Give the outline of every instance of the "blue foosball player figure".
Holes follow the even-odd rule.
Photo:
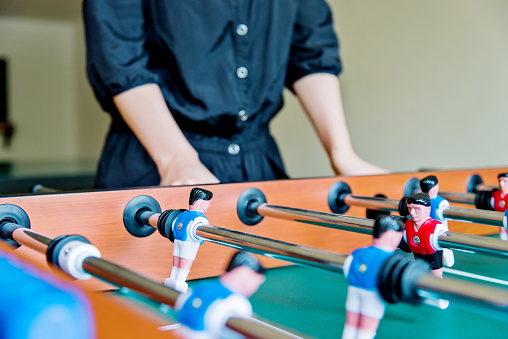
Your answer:
[[[66,338],[83,339],[89,339],[96,338],[96,329],[95,316],[86,296],[79,290],[61,282],[51,275],[41,271],[5,252],[0,251],[0,338],[5,339],[62,339]]]
[[[183,326],[177,329],[178,334],[186,338],[244,338],[226,327],[227,320],[232,317],[246,318],[252,315],[252,307],[248,298],[257,291],[259,287],[265,280],[264,269],[253,255],[243,252],[237,252],[232,258],[225,273],[220,276],[218,280],[201,282],[190,288],[186,294],[182,294],[177,300],[175,306],[177,319]]]
[[[186,280],[203,239],[196,236],[196,228],[201,224],[209,224],[208,219],[204,216],[210,206],[213,195],[210,191],[197,187],[192,189],[189,198],[189,210],[179,214],[173,223],[172,228],[174,237],[173,258],[173,265],[170,277],[165,280],[165,285],[182,293],[186,292],[188,287]]]
[[[374,338],[376,334],[380,321],[384,315],[385,307],[385,302],[379,292],[377,285],[379,270],[386,259],[394,254],[400,243],[403,235],[403,225],[398,221],[388,216],[381,216],[376,219],[373,231],[373,240],[371,246],[360,248],[352,252],[347,258],[344,265],[344,273],[349,283],[346,304],[346,321],[342,338],[345,339],[361,339]]]
[[[449,201],[439,195],[439,185],[437,177],[433,175],[430,175],[420,180],[420,185],[422,192],[429,194],[430,199],[431,203],[431,212],[430,217],[441,222],[441,223],[446,224],[447,220],[444,218],[443,211],[450,206]]]
[[[420,185],[422,192],[429,194],[431,204],[430,215],[431,218],[440,222],[448,229],[447,219],[443,215],[444,210],[450,206],[449,201],[439,195],[439,185],[437,177],[433,175],[430,175],[420,180]],[[454,256],[453,252],[449,249],[443,249],[443,256],[444,264],[449,267],[453,266],[454,262]]]

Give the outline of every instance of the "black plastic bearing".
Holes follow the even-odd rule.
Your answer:
[[[476,193],[478,192],[477,187],[478,185],[483,184],[483,182],[482,178],[478,175],[477,174],[473,174],[468,178],[467,185],[467,192],[470,193]]]
[[[250,188],[242,192],[238,200],[237,207],[237,213],[240,219],[245,225],[252,226],[257,224],[264,218],[257,211],[257,206],[263,203],[267,202],[266,198],[263,192],[256,188]]]
[[[181,213],[187,211],[184,209],[178,209],[174,210],[167,210],[162,213],[159,218],[157,224],[157,228],[160,234],[174,243],[174,235],[172,225],[177,216]]]
[[[490,191],[481,191],[483,190],[476,192],[475,201],[475,205],[477,209],[490,210],[494,210],[494,206],[492,205],[491,200],[493,193],[496,190]]]
[[[389,303],[404,302],[412,304],[417,304],[422,301],[421,297],[417,294],[418,286],[418,280],[425,274],[430,273],[430,268],[428,264],[422,260],[412,260],[407,256],[400,254],[394,254],[385,260],[382,265],[378,277],[378,288],[381,295],[385,301]]]
[[[410,196],[417,193],[421,192],[420,180],[418,178],[412,177],[405,183],[403,192],[404,196]]]
[[[329,207],[331,211],[338,214],[342,214],[346,213],[349,207],[344,201],[345,196],[352,193],[349,185],[344,182],[339,182],[334,183],[330,188],[328,195],[328,201]]]
[[[143,212],[147,212],[160,213],[161,211],[160,205],[158,203],[155,199],[149,196],[145,195],[140,195],[130,200],[126,206],[124,210],[123,219],[124,225],[128,232],[132,235],[138,237],[146,237],[152,234],[156,229],[141,222],[139,217]]]
[[[378,274],[378,281],[377,281],[379,292],[385,301],[389,303],[395,303],[399,301],[399,298],[396,292],[396,280],[392,279],[392,277],[397,277],[395,270],[396,266],[401,267],[400,263],[406,262],[401,256],[397,255],[392,255],[384,261]]]
[[[402,282],[404,282],[400,285],[401,291],[401,301],[404,302],[415,305],[422,302],[422,298],[417,294],[418,286],[418,281],[422,276],[426,274],[430,274],[430,265],[426,262],[422,260],[418,259],[417,260],[413,260],[406,266],[402,276]]]
[[[0,239],[7,239],[4,241],[16,247],[22,246],[12,239],[12,232],[17,228],[22,227],[26,228],[30,228],[30,220],[26,212],[20,207],[16,205],[10,204],[2,204],[0,207]]]
[[[66,244],[72,241],[80,241],[85,243],[90,244],[90,241],[84,237],[79,235],[64,235],[56,238],[52,240],[48,246],[46,253],[46,256],[48,263],[60,268],[59,264],[58,259],[60,252]]]

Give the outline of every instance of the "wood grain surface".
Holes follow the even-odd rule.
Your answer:
[[[77,234],[84,236],[101,251],[103,258],[160,282],[168,277],[171,269],[173,244],[156,232],[146,238],[137,238],[130,235],[123,226],[123,212],[126,205],[131,199],[139,195],[147,195],[156,199],[163,210],[167,209],[188,208],[188,196],[192,187],[180,186],[176,187],[156,187],[118,190],[1,197],[0,204],[14,204],[24,209],[29,216],[33,230],[52,238],[62,235]],[[370,197],[380,193],[391,199],[401,199],[404,186],[409,179],[415,177],[419,179],[432,173],[438,177],[441,191],[465,193],[468,178],[473,174],[480,174],[485,184],[497,186],[497,173],[508,171],[508,168],[486,168],[479,169],[390,174],[377,176],[335,177],[228,184],[200,185],[214,192],[214,197],[207,215],[211,225],[217,226],[297,244],[348,254],[353,250],[370,242],[370,236],[324,228],[288,221],[265,218],[256,226],[245,226],[239,219],[236,212],[237,199],[245,189],[255,187],[263,191],[269,203],[284,206],[326,212],[330,212],[327,199],[329,189],[334,182],[343,181],[350,186],[354,195]],[[194,279],[222,274],[233,250],[223,246],[205,242],[200,249],[188,279]],[[481,235],[497,233],[496,227],[453,221],[449,221],[450,231]],[[99,290],[112,288],[107,284],[94,278],[78,284]],[[27,248],[20,247],[17,251],[43,264],[45,260],[43,256]],[[348,210],[347,215],[365,217],[365,208],[353,207]],[[286,263],[262,257],[261,262],[269,267],[282,265]]]

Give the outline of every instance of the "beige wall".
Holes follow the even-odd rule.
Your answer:
[[[344,71],[340,77],[346,114],[355,149],[366,159],[394,171],[411,171],[423,168],[454,168],[508,165],[505,153],[495,147],[504,142],[504,135],[508,121],[508,3],[504,0],[436,0],[423,2],[394,0],[374,1],[328,0],[333,10],[340,42]],[[85,79],[83,32],[79,17],[79,1],[72,6],[75,15],[65,20],[44,20],[10,15],[0,12],[0,56],[6,56],[10,63],[10,113],[17,130],[11,149],[0,148],[0,160],[67,160],[96,159],[99,155],[109,119],[99,108]],[[306,118],[291,94],[286,93],[286,107],[273,123],[272,128],[281,148],[289,174],[294,177],[324,176],[332,174],[326,157]]]
[[[394,0],[373,1],[328,0],[332,7],[341,44],[341,52],[344,70],[340,77],[347,120],[355,148],[359,154],[377,164],[394,171],[411,171],[423,168],[435,169],[496,166],[508,164],[506,153],[500,146],[505,143],[504,138],[508,124],[508,58],[508,2],[501,0],[398,1]],[[325,156],[309,127],[300,121],[301,115],[294,100],[289,96],[285,112],[273,124],[274,130],[280,132],[279,143],[285,150],[286,165],[293,176],[310,176],[314,174],[331,173]],[[310,161],[306,162],[297,149],[303,149]],[[295,138],[294,134],[308,136]]]
[[[107,116],[100,112],[85,77],[84,60],[84,47],[82,25],[71,21],[55,21],[21,18],[0,17],[0,56],[8,59],[8,77],[9,91],[8,96],[9,118],[15,126],[15,134],[10,148],[0,146],[0,160],[17,162],[83,160],[97,158],[106,128]]]
[[[70,23],[3,19],[0,23],[0,54],[8,59],[9,104],[10,118],[16,128],[11,149],[0,148],[0,157],[4,159],[21,160],[38,158],[40,159],[71,158],[75,156],[76,148],[76,140],[73,136],[77,109],[76,96],[71,90],[74,86],[76,56],[72,47],[75,37]]]

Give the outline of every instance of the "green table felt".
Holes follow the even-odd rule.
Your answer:
[[[344,304],[346,299],[347,283],[343,276],[322,271],[295,266],[288,266],[267,270],[267,280],[251,298],[254,311],[257,316],[268,322],[281,325],[285,328],[313,338],[341,338],[345,316]],[[379,327],[377,338],[462,338],[506,338],[508,329],[508,314],[477,307],[456,301],[452,301],[447,309],[443,310],[428,305],[388,304],[385,315]],[[468,280],[504,288],[508,288],[502,281],[508,281],[508,259],[494,258],[455,251],[455,264],[452,270],[498,279],[500,283],[489,282],[445,272],[445,278],[450,277]],[[158,307],[158,311],[164,313],[168,318],[168,324],[174,320],[171,309]],[[190,287],[203,280],[188,281]]]

